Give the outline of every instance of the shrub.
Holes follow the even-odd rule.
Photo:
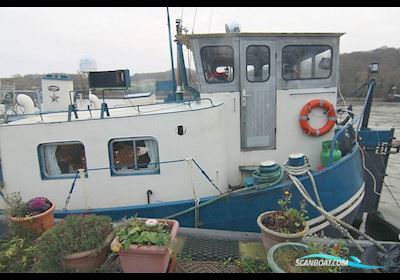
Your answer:
[[[100,252],[107,235],[112,232],[111,218],[107,216],[85,215],[71,215],[66,217],[63,221],[53,227],[42,234],[38,241],[38,246],[35,248],[34,253],[36,255],[37,259],[33,267],[33,271],[38,272],[57,272],[65,270],[62,266],[62,260],[65,255],[72,253],[96,249]]]

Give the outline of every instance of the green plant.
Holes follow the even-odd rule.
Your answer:
[[[141,219],[135,217],[130,219],[129,219],[124,223],[116,227],[114,231],[116,238],[118,242],[116,245],[112,246],[114,252],[118,252],[120,248],[127,249],[132,244],[140,246],[144,245],[169,246],[171,241],[170,233],[171,231],[171,226],[166,223],[161,221],[149,223],[149,221],[156,221],[152,220],[145,221]]]
[[[277,203],[281,207],[281,211],[277,211],[272,213],[263,220],[263,224],[268,228],[277,232],[287,234],[296,233],[301,231],[305,229],[306,224],[306,220],[308,219],[305,200],[300,201],[300,210],[290,207],[292,195],[288,191],[284,191],[284,195],[282,199],[279,199]]]
[[[9,207],[6,211],[7,214],[13,217],[22,217],[29,216],[29,208],[27,203],[23,201],[20,192],[12,192],[14,193],[7,194],[5,198]]]
[[[245,258],[243,256],[240,260],[235,260],[235,264],[240,267],[243,271],[245,273],[260,273],[271,272],[271,270],[265,260],[257,260],[249,258]]]
[[[13,193],[6,195],[5,199],[10,208],[6,209],[9,216],[22,218],[37,215],[46,211],[51,208],[52,204],[47,198],[43,197],[35,197],[26,202],[23,201],[20,192],[13,192]]]
[[[33,267],[33,271],[38,272],[54,272],[63,271],[62,260],[65,255],[72,253],[96,249],[99,253],[107,236],[112,232],[111,218],[107,216],[85,215],[69,215],[61,222],[45,232],[42,235],[38,240],[38,246],[35,248],[34,253],[38,258]]]
[[[307,249],[297,249],[294,247],[286,247],[280,248],[275,252],[274,257],[275,262],[286,272],[303,272],[307,273],[312,272],[325,273],[334,272],[341,272],[347,267],[337,266],[295,266],[296,260],[307,255],[320,253],[327,254],[339,257],[344,258],[348,255],[349,251],[344,240],[340,240],[338,243],[332,244],[321,242],[315,242],[311,241],[307,242]]]
[[[9,223],[8,225],[9,231],[6,237],[0,240],[0,272],[28,272],[31,268],[34,262],[34,258],[33,251],[36,246],[36,241],[38,234],[19,225]]]
[[[307,254],[312,254],[323,253],[343,258],[347,257],[349,253],[349,249],[346,244],[347,243],[343,240],[339,240],[337,243],[331,244],[328,242],[322,242],[308,241],[307,244],[308,245]],[[344,269],[340,266],[334,266],[332,267],[326,267],[326,271],[329,272],[340,272]]]

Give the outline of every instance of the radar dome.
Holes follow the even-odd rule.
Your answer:
[[[97,71],[97,65],[95,60],[91,57],[87,55],[85,55],[80,58],[79,67],[80,72],[86,72]]]

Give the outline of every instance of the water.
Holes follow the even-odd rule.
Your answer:
[[[398,226],[400,226],[400,207],[396,204],[400,204],[400,153],[390,155],[387,170],[388,175],[385,179],[383,184],[380,202],[378,209],[386,219],[393,222]],[[373,102],[368,127],[379,129],[386,129],[395,128],[395,137],[400,141],[400,102],[396,103],[384,102]],[[362,109],[362,105],[353,105],[353,111],[359,113]]]

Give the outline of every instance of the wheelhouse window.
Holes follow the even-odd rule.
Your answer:
[[[38,147],[39,159],[42,177],[45,179],[55,179],[70,178],[75,176],[79,169],[86,169],[86,162],[84,145],[80,142],[63,142],[61,143],[52,143],[40,144]]]
[[[160,173],[159,162],[158,146],[157,142],[154,138],[146,137],[144,138],[126,138],[114,139],[109,142],[109,147],[111,167],[111,171],[112,175],[130,175],[141,174]]]
[[[269,79],[270,71],[270,49],[266,46],[258,46],[255,45],[247,47],[246,52],[246,70],[247,80],[250,82],[264,82]]]
[[[234,53],[232,48],[228,46],[209,46],[207,47],[203,47],[200,52],[205,78],[208,83],[225,83],[232,82],[234,78]]]
[[[282,75],[283,79],[288,80],[315,79],[320,79],[327,78],[331,75],[332,63],[332,49],[328,46],[311,45],[303,46],[295,45],[297,46],[285,46],[282,51]]]

